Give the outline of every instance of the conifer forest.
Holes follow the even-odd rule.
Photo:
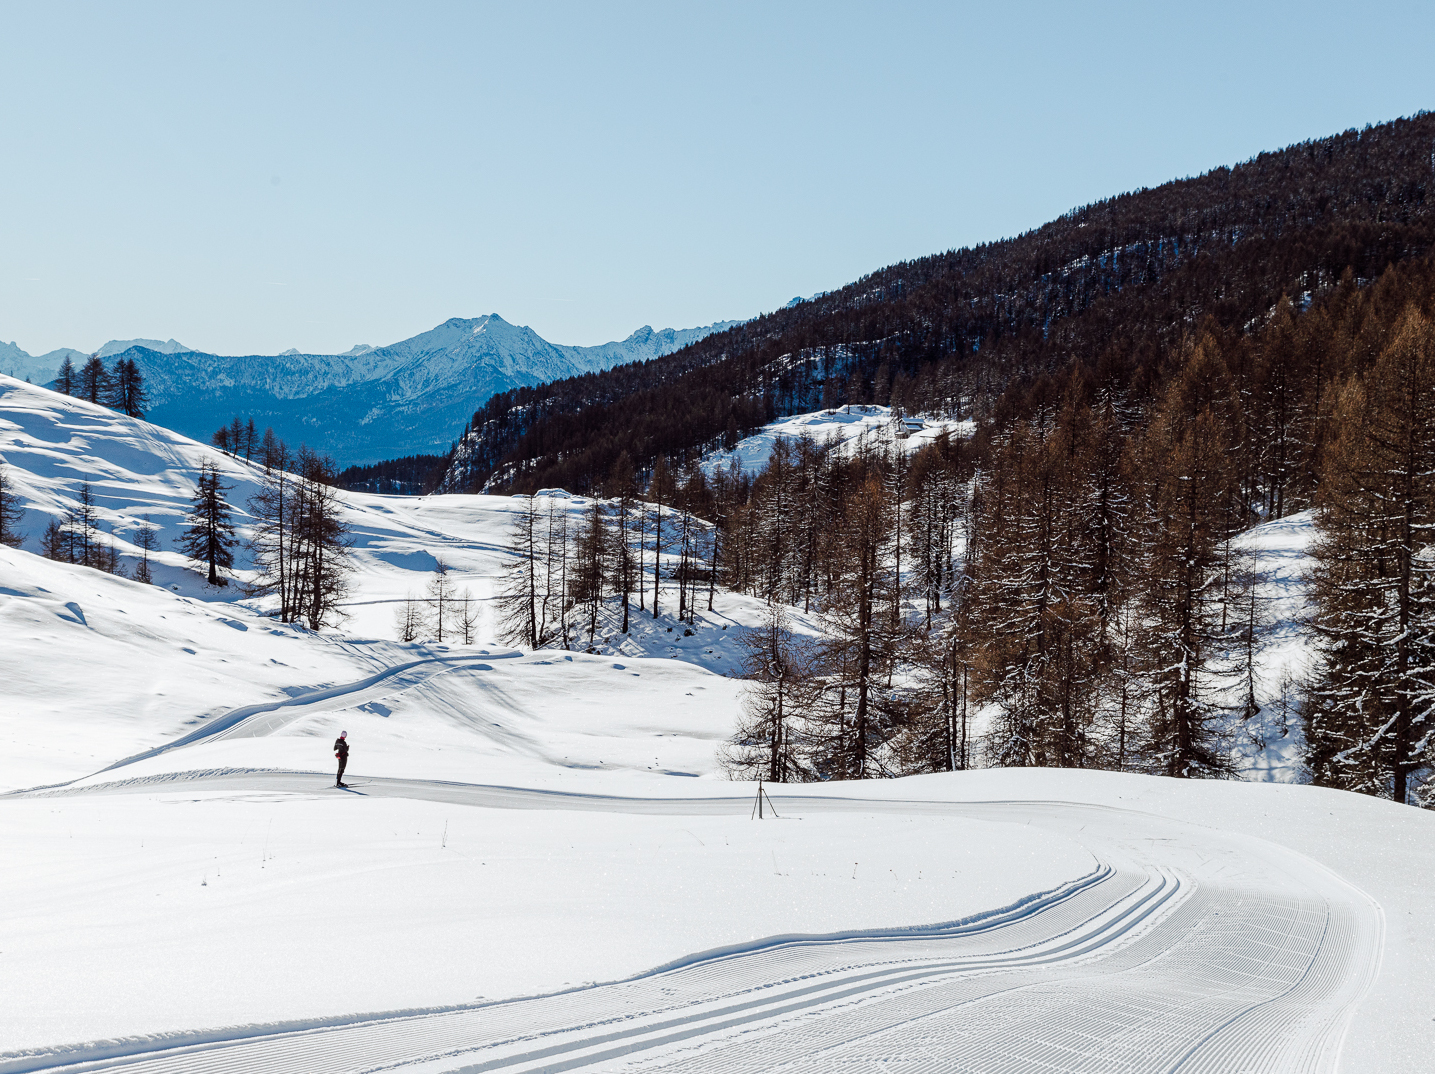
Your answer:
[[[1424,115],[1259,156],[1241,165],[1088,206],[1018,239],[901,265],[645,364],[497,396],[476,413],[455,452],[444,488],[521,492],[556,486],[598,497],[578,533],[534,498],[512,540],[529,567],[511,578],[504,609],[513,642],[579,647],[597,628],[599,603],[653,615],[657,572],[677,585],[677,616],[689,615],[717,584],[769,602],[769,624],[748,639],[749,702],[727,758],[731,770],[774,781],[867,777],[996,765],[1091,767],[1200,778],[1229,775],[1228,736],[1255,707],[1252,657],[1266,623],[1254,562],[1235,539],[1255,524],[1313,509],[1318,531],[1309,628],[1318,637],[1316,668],[1294,687],[1313,782],[1433,806],[1431,710],[1435,697],[1435,325],[1435,116]],[[696,465],[778,415],[857,404],[890,405],[894,414],[974,421],[971,437],[945,435],[913,454],[889,436],[840,450],[803,438],[779,441],[761,474]],[[790,612],[821,617],[817,635],[791,629]]]

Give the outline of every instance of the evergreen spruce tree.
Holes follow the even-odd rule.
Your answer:
[[[79,383],[79,376],[70,355],[66,355],[59,368],[55,382],[56,390],[71,396],[76,395]]]
[[[126,415],[135,418],[143,418],[148,402],[148,393],[144,386],[142,375],[134,359],[121,357],[116,362],[109,386],[108,405]]]
[[[177,541],[179,549],[191,560],[207,568],[207,580],[210,585],[224,585],[218,570],[232,568],[235,537],[230,506],[223,495],[231,488],[222,484],[218,469],[211,463],[203,462],[191,502],[191,509],[185,519],[186,528]]]
[[[93,403],[102,404],[108,403],[111,395],[110,375],[103,361],[97,354],[93,354],[83,365],[78,375],[77,396]]]

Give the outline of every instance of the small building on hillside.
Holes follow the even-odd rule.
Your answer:
[[[897,431],[897,435],[898,439],[906,439],[915,433],[921,431],[926,428],[926,424],[921,418],[903,418],[898,422]]]

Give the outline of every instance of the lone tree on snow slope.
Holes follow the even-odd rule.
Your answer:
[[[190,511],[185,520],[188,527],[177,540],[178,547],[192,560],[198,563],[207,563],[209,585],[221,585],[218,568],[231,569],[233,561],[232,548],[235,540],[233,523],[230,518],[231,508],[223,496],[231,487],[221,485],[219,471],[212,463],[206,462],[202,464]]]

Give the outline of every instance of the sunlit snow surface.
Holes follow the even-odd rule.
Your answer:
[[[259,487],[260,469],[161,428],[7,378],[0,378],[0,455],[26,512],[22,527],[32,551],[45,524],[73,505],[81,481],[92,483],[104,541],[113,542],[130,568],[139,558],[135,534],[147,517],[158,529],[161,550],[151,558],[155,587],[1,548],[0,617],[9,639],[0,660],[12,686],[0,720],[0,790],[81,776],[118,758],[169,740],[236,706],[363,678],[386,666],[463,650],[452,641],[405,647],[394,642],[394,613],[410,595],[420,599],[441,560],[457,593],[470,592],[479,613],[478,645],[463,651],[496,651],[494,600],[498,576],[513,559],[505,550],[514,501],[503,497],[452,496],[413,498],[341,494],[356,562],[340,630],[319,635],[266,618],[268,598],[244,599],[238,585],[214,588],[174,549],[201,461],[220,466],[241,538],[250,530],[244,504]],[[760,621],[759,602],[723,593],[692,629],[676,622],[673,595],[666,592],[659,620],[634,608],[629,636],[596,642],[606,656],[682,659],[664,675],[673,683],[658,708],[666,714],[692,697],[721,696],[703,711],[699,759],[683,758],[683,771],[714,772],[713,743],[728,734],[737,685],[719,673],[736,670],[742,625]],[[552,504],[576,517],[589,505],[583,498],[559,497]],[[599,751],[575,756],[574,763],[592,767],[613,762]],[[253,573],[242,544],[236,551],[236,575],[244,580]],[[87,653],[86,674],[63,655],[77,650]],[[534,669],[524,681],[538,681],[544,673]]]
[[[1374,799],[1301,786],[1190,782],[1093,772],[1014,769],[781,789],[754,820],[753,787],[719,779],[715,748],[733,727],[738,684],[703,668],[735,660],[735,636],[754,608],[722,595],[691,637],[648,617],[631,654],[526,652],[494,643],[490,612],[476,646],[389,642],[394,601],[421,589],[438,557],[476,597],[490,604],[511,502],[487,497],[344,498],[359,563],[346,629],[319,634],[274,623],[248,602],[208,587],[171,551],[162,552],[154,587],[0,548],[0,789],[68,784],[0,800],[0,1072],[103,1060],[132,1071],[566,1069],[635,1070],[1427,1071],[1435,1039],[1427,998],[1435,992],[1435,817]],[[241,504],[256,473],[173,434],[10,381],[0,381],[0,450],[25,503],[31,539],[88,476],[123,554],[139,516],[150,513],[171,546],[199,461],[218,458]],[[1301,521],[1256,534],[1265,562],[1297,564]],[[348,791],[333,788],[331,743],[342,728],[353,742]],[[1300,659],[1279,628],[1262,658],[1271,672]],[[1293,623],[1299,585],[1272,572],[1272,596],[1286,588]]]
[[[872,444],[894,445],[909,454],[931,443],[944,432],[956,438],[970,436],[974,427],[970,421],[949,421],[917,418],[903,419],[889,407],[874,405],[851,405],[833,409],[786,417],[765,425],[760,431],[739,441],[733,449],[712,452],[703,458],[702,467],[710,473],[731,467],[735,461],[744,473],[753,476],[765,469],[776,442],[807,436],[817,443],[842,451],[852,451],[863,437]]]

